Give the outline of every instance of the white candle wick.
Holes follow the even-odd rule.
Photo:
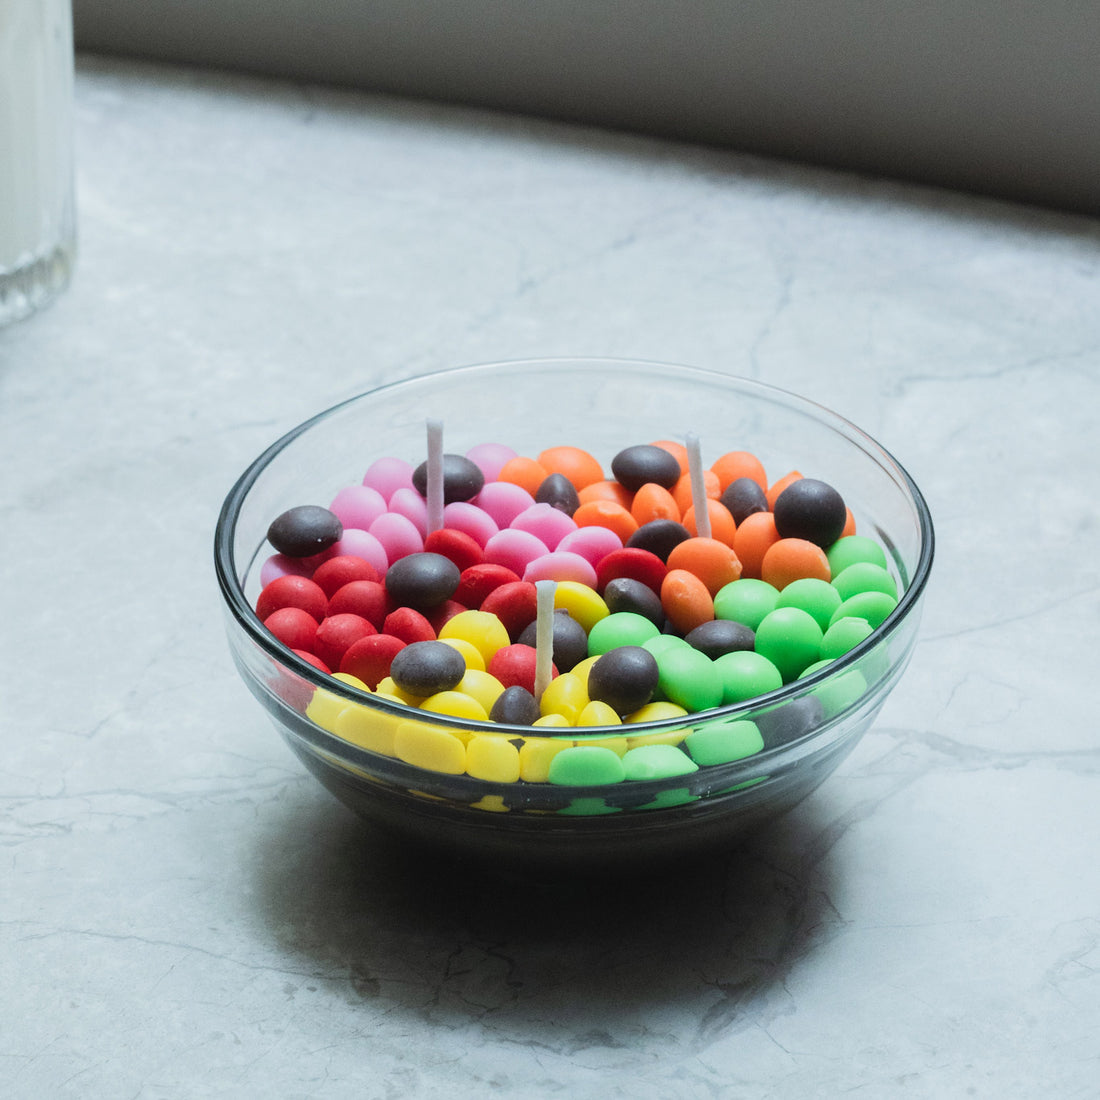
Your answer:
[[[688,455],[692,502],[698,537],[710,538],[712,533],[709,512],[709,505],[705,487],[704,472],[702,464],[700,441],[694,433],[688,433],[685,442]]]
[[[427,439],[427,471],[426,475],[427,533],[430,534],[443,528],[444,490],[443,461],[443,422],[437,419],[428,419],[426,423]]]
[[[537,595],[536,640],[536,665],[533,695],[538,701],[552,679],[553,636],[554,610],[556,583],[552,580],[540,580],[535,582]]]

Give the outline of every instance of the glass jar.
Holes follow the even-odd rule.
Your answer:
[[[73,78],[72,0],[0,0],[0,324],[25,317],[49,301],[68,284],[75,256],[75,211],[72,121]]]

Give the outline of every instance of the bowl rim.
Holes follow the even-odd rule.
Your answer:
[[[891,635],[919,605],[930,576],[935,550],[935,533],[931,514],[922,492],[903,465],[873,437],[840,414],[808,397],[758,380],[712,369],[648,359],[580,355],[514,359],[473,363],[426,372],[374,386],[339,401],[304,420],[271,443],[242,472],[225,497],[215,525],[213,550],[216,577],[227,611],[258,648],[312,686],[394,718],[411,718],[416,709],[364,692],[320,670],[298,656],[266,630],[253,609],[238,578],[234,544],[237,518],[248,493],[266,468],[285,449],[310,430],[351,406],[405,387],[421,386],[432,381],[539,367],[594,365],[607,368],[675,372],[706,384],[736,388],[775,403],[796,407],[843,435],[902,483],[916,512],[920,536],[920,552],[909,582],[891,613],[867,638],[817,671],[752,699],[675,717],[629,725],[632,738],[681,730],[688,719],[694,724],[737,719],[777,707],[790,700],[811,693],[813,688],[849,669]],[[433,715],[438,724],[472,733],[490,733],[506,737],[554,738],[557,727],[530,727],[440,715]],[[607,738],[623,726],[587,726],[584,732],[571,734],[574,740]],[[791,749],[792,741],[753,754],[754,762]],[[832,720],[806,734],[810,739],[834,724]],[[329,734],[337,744],[346,744],[334,734]],[[262,541],[249,561],[262,551]]]

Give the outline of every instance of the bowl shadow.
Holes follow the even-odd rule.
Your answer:
[[[333,801],[317,795],[282,804],[283,816],[259,837],[251,860],[259,915],[282,951],[295,959],[294,970],[330,987],[350,1004],[370,1002],[374,1010],[403,1011],[436,1025],[463,1026],[489,1019],[518,1041],[575,1043],[597,1034],[613,1045],[659,1017],[667,1028],[669,1011],[686,1013],[684,1044],[705,1046],[715,1035],[764,1010],[771,1016],[792,1009],[783,983],[795,963],[842,925],[830,899],[838,869],[818,840],[825,831],[826,799],[817,795],[720,857],[656,872],[577,878],[500,874],[390,837]]]

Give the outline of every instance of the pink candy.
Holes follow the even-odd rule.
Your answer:
[[[577,530],[577,525],[570,516],[548,504],[536,503],[526,509],[514,518],[510,525],[511,529],[522,530],[536,535],[552,552],[566,535]]]
[[[475,446],[466,452],[466,457],[481,469],[485,477],[486,482],[495,482],[501,470],[506,463],[517,456],[517,452],[504,444],[484,443]]]
[[[403,515],[393,512],[389,512],[374,521],[369,532],[380,542],[385,551],[390,564],[412,553],[420,553],[423,549],[423,538],[413,521]]]
[[[490,538],[498,532],[500,528],[494,520],[481,508],[468,502],[454,502],[445,506],[443,515],[445,528],[454,529],[470,536],[483,548]]]
[[[372,522],[387,511],[387,501],[379,491],[366,485],[346,487],[336,494],[329,506],[329,510],[339,518],[344,528],[354,528],[368,530]]]
[[[389,501],[389,511],[406,517],[413,523],[423,539],[427,533],[427,505],[425,499],[412,487],[403,487],[396,490]]]
[[[597,586],[597,575],[594,566],[587,560],[578,554],[565,551],[555,551],[541,556],[530,561],[522,575],[523,580],[533,582],[540,580],[571,581],[593,588]]]
[[[594,566],[598,565],[601,560],[614,550],[622,549],[623,543],[619,536],[609,529],[601,526],[588,526],[577,529],[563,537],[556,547],[557,551],[567,551],[582,556]]]
[[[363,484],[378,491],[387,502],[399,488],[412,488],[413,465],[401,459],[393,457],[383,457],[371,464],[363,478]]]
[[[505,566],[522,577],[530,562],[549,553],[548,547],[533,534],[519,530],[507,529],[499,532],[488,541],[484,549],[486,562]]]
[[[517,516],[535,503],[534,498],[520,486],[507,482],[487,482],[477,497],[475,503],[489,515],[500,528],[507,528]]]

